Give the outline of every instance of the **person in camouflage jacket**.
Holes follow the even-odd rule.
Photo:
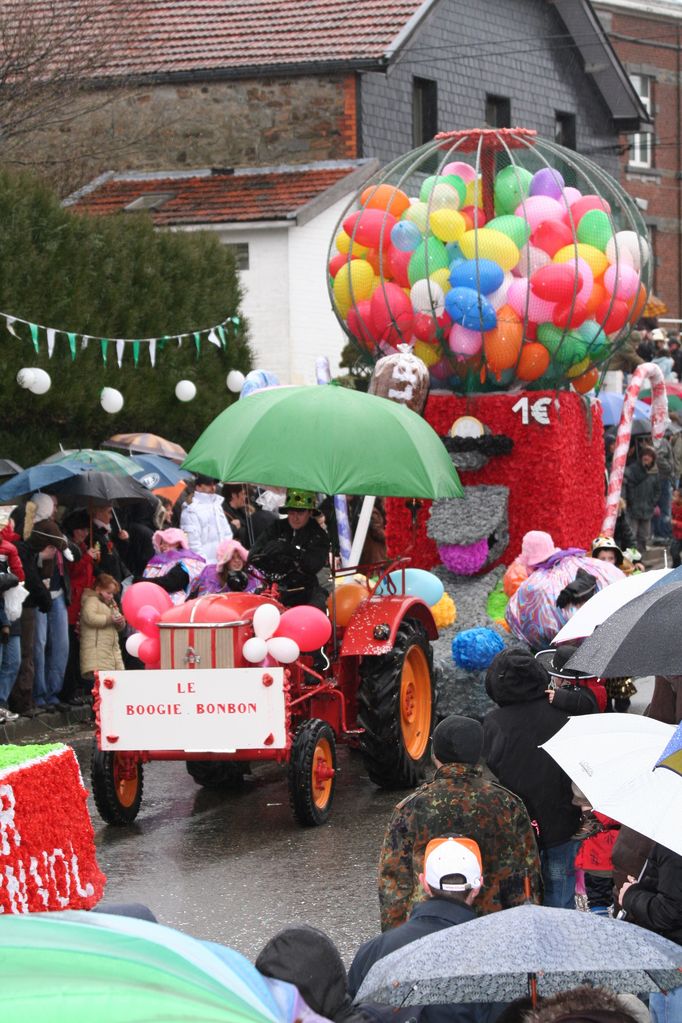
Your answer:
[[[413,907],[422,897],[419,876],[428,842],[436,836],[466,835],[478,842],[485,865],[485,885],[475,905],[480,915],[519,905],[526,901],[525,880],[529,880],[531,902],[542,903],[542,882],[539,857],[534,832],[523,801],[497,783],[485,780],[479,763],[483,742],[483,729],[478,721],[452,714],[437,726],[433,735],[433,756],[437,769],[433,780],[422,786],[396,806],[384,837],[379,866],[379,896],[382,932],[407,921]]]

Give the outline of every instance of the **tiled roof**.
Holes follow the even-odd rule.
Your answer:
[[[114,41],[107,59],[107,74],[159,74],[332,62],[379,60],[414,13],[427,4],[424,0],[126,0],[125,25],[115,25],[116,0],[88,0],[88,25],[79,25],[79,34],[84,45],[88,32],[96,39],[103,29]],[[43,16],[48,24],[53,17],[55,4],[66,12],[82,6],[82,0],[30,0],[31,19]],[[0,0],[0,11],[13,8],[19,0]]]
[[[329,161],[315,164],[266,168],[237,168],[234,173],[206,170],[177,174],[103,176],[64,203],[76,211],[96,215],[119,213],[140,197],[148,195],[169,196],[156,208],[147,212],[156,226],[172,226],[186,224],[232,223],[291,219],[302,207],[332,186],[360,169],[367,161]]]

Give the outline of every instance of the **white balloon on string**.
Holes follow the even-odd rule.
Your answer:
[[[100,399],[101,406],[108,414],[116,414],[122,410],[124,403],[124,399],[122,393],[115,389],[106,387],[101,390]]]
[[[177,399],[183,402],[187,402],[192,400],[195,398],[197,391],[195,384],[191,381],[187,380],[181,380],[176,384],[175,391],[175,395]]]
[[[245,380],[245,377],[243,373],[237,370],[232,370],[227,374],[226,383],[227,389],[233,393],[239,393],[241,390]]]

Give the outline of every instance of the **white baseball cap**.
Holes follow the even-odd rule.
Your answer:
[[[481,887],[483,882],[481,854],[478,844],[473,840],[466,838],[457,838],[450,837],[431,840],[426,847],[424,863],[424,878],[429,887],[445,892],[467,892]],[[455,874],[463,877],[464,881],[455,878]]]

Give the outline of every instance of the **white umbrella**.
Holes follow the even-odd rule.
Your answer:
[[[620,714],[574,717],[542,747],[563,769],[582,791],[594,808],[682,856],[682,777],[670,771],[654,770],[656,763],[675,730],[675,726],[641,716]]]
[[[571,642],[591,636],[595,629],[615,612],[645,591],[673,570],[669,569],[659,569],[651,571],[634,573],[626,578],[610,584],[598,592],[579,608],[553,639],[553,645]]]

